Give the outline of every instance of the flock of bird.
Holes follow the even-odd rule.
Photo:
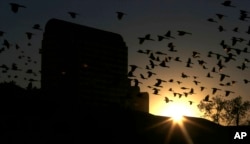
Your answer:
[[[192,32],[181,30],[176,31],[176,36],[173,31],[169,30],[163,35],[158,35],[154,39],[150,33],[143,36],[138,37],[138,43],[143,46],[147,41],[158,42],[169,41],[167,45],[166,51],[161,51],[145,49],[139,49],[137,52],[142,55],[144,55],[139,58],[146,57],[148,62],[145,66],[139,66],[135,64],[130,64],[129,67],[128,77],[135,86],[147,85],[148,91],[152,91],[152,95],[161,95],[162,89],[166,89],[166,83],[169,89],[167,90],[172,93],[174,97],[182,98],[183,96],[186,97],[202,92],[206,89],[210,89],[212,95],[216,95],[220,91],[224,91],[226,97],[232,94],[238,94],[230,89],[239,82],[242,81],[247,85],[250,81],[250,80],[243,78],[240,80],[233,80],[230,75],[223,72],[231,62],[238,61],[239,57],[244,54],[249,56],[249,51],[247,46],[250,46],[250,41],[240,37],[232,36],[231,43],[226,43],[226,40],[221,40],[220,47],[224,52],[223,54],[216,52],[208,51],[207,56],[211,61],[216,59],[217,63],[211,67],[200,52],[194,50],[190,52],[190,56],[187,60],[183,60],[181,56],[176,56],[179,50],[172,41],[178,39],[178,37],[185,37],[194,35]],[[210,88],[206,87],[206,82],[199,80],[199,76],[192,75],[188,74],[184,71],[180,73],[180,79],[176,80],[173,77],[168,80],[161,78],[155,70],[157,68],[163,68],[161,71],[165,69],[171,69],[170,63],[187,68],[197,68],[197,65],[201,67],[206,73],[205,77],[209,79],[214,79],[218,83],[220,87],[215,86]],[[14,49],[21,54],[17,57],[19,61],[24,60],[24,65],[29,66],[30,63],[37,64],[37,61],[33,60],[30,56],[27,56],[20,46],[16,43],[10,43],[4,36],[9,33],[2,30],[0,30],[0,40],[2,40],[2,48],[0,48],[0,55],[11,49]],[[10,76],[9,71],[23,71],[28,74],[32,75],[30,78],[25,77],[23,79],[31,82],[35,81],[39,81],[39,74],[30,68],[25,70],[20,68],[14,61],[11,65],[1,64],[0,69],[2,74],[6,73],[9,79],[18,79],[18,74]],[[218,13],[214,17],[206,19],[208,22],[218,24],[218,32],[226,32],[229,30],[220,24],[220,21],[227,18],[228,16],[224,14]],[[31,30],[34,30],[42,32],[43,28],[38,24],[34,24],[32,28],[24,33],[28,39],[27,47],[32,45],[30,41],[35,35]],[[23,9],[27,8],[26,6],[16,3],[9,3],[11,11],[16,14]],[[239,10],[239,21],[247,22],[250,19],[249,12],[244,10]],[[236,68],[242,71],[247,71],[249,60],[246,56],[243,61]],[[227,0],[220,4],[228,8],[236,8],[231,1]],[[123,20],[124,16],[128,16],[125,12],[117,11],[116,14],[118,20]],[[81,14],[71,11],[65,12],[68,15],[73,19],[74,19]],[[184,81],[190,81],[194,83],[196,87],[183,86]],[[177,83],[182,92],[177,91],[168,83]],[[163,100],[167,103],[170,102],[174,102],[174,100],[168,96],[164,96]],[[246,43],[246,47],[241,49],[235,47],[240,43]],[[210,94],[206,94],[203,99],[205,101],[210,102]],[[232,29],[235,33],[239,33],[239,26]],[[154,85],[148,85],[147,80],[155,81]],[[250,34],[250,26],[245,31],[246,34]],[[191,105],[193,104],[192,98],[186,101]],[[146,73],[138,71],[138,69],[146,71]],[[220,79],[215,79],[218,75]],[[138,75],[134,73],[139,73]]]
[[[250,80],[244,78],[235,80],[234,78],[227,73],[227,68],[231,66],[232,63],[241,61],[240,64],[233,69],[239,69],[239,71],[247,71],[249,62],[249,56],[250,52],[248,48],[250,45],[250,40],[240,37],[232,36],[231,43],[226,43],[227,40],[223,39],[221,41],[218,45],[221,49],[222,53],[214,52],[210,50],[207,52],[207,56],[203,56],[200,52],[194,50],[190,50],[190,56],[187,60],[183,60],[182,57],[178,56],[178,50],[172,40],[178,39],[178,37],[191,36],[194,34],[188,31],[182,30],[173,31],[169,30],[163,35],[157,35],[154,39],[151,34],[146,34],[137,38],[140,45],[147,43],[147,41],[156,42],[167,41],[168,43],[165,51],[159,51],[156,49],[141,49],[137,50],[141,57],[146,58],[148,62],[143,66],[134,64],[130,64],[129,67],[128,76],[132,85],[141,87],[142,86],[147,87],[151,95],[161,95],[166,103],[173,102],[176,98],[189,97],[183,101],[187,101],[192,106],[194,97],[192,95],[196,94],[202,96],[202,101],[211,102],[211,96],[220,96],[227,97],[233,95],[237,95],[239,94],[231,89],[238,83],[242,83],[247,86],[249,86]],[[161,79],[160,71],[165,71],[166,75],[168,74],[168,70],[172,68],[170,65],[177,65],[184,68],[182,73],[181,71],[178,78]],[[217,24],[219,33],[230,31],[219,22],[228,17],[224,14],[216,13],[215,16],[207,19],[208,23],[211,22]],[[198,76],[185,73],[185,68],[193,68],[194,71],[200,67],[204,70],[203,80]],[[239,10],[239,20],[245,22],[250,21],[250,12],[243,10]],[[227,0],[220,4],[226,8],[237,8],[231,3],[233,2]],[[214,81],[218,86],[207,87],[206,79],[204,82],[204,78],[206,78]],[[250,26],[244,30],[244,34],[250,34]],[[236,33],[239,33],[240,27],[236,27],[231,30]],[[172,94],[174,98],[170,95],[166,95],[166,89]],[[246,46],[243,48],[238,48],[239,44]],[[216,64],[208,64],[212,61],[216,61]],[[174,87],[173,83],[178,84],[178,91],[175,85]],[[191,86],[189,82],[194,83],[195,87]],[[173,70],[174,73],[178,73],[178,70]],[[188,86],[185,86],[184,83],[188,83]],[[203,91],[207,89],[207,94]],[[244,54],[243,60],[242,62],[242,57]],[[149,84],[153,82],[153,84]]]
[[[34,82],[40,82],[40,78],[41,70],[40,71],[36,71],[31,68],[33,63],[34,65],[38,64],[37,60],[32,59],[32,56],[25,54],[25,50],[21,49],[24,48],[17,43],[11,41],[4,37],[9,33],[5,31],[0,29],[0,42],[2,41],[0,49],[0,55],[4,55],[9,52],[7,51],[15,50],[15,52],[20,54],[16,57],[18,62],[12,62],[14,63],[8,65],[4,63],[0,64],[0,68],[1,74],[0,79],[6,79],[5,77],[11,81],[16,81],[17,79],[23,79],[23,80],[29,82],[27,83]],[[30,29],[23,33],[26,35],[27,42],[27,46],[32,46],[31,39],[35,36],[37,32],[41,34],[42,34],[43,30],[42,26],[38,23],[34,23],[34,24]],[[24,9],[28,8],[27,6],[17,3],[12,3],[9,3],[10,11],[14,12],[13,13],[18,15],[18,13]],[[76,19],[76,17],[80,15],[79,13],[71,11],[65,12],[65,14],[71,17],[72,19]],[[122,19],[124,15],[127,15],[125,13],[116,11],[117,17],[117,19],[120,20]],[[20,61],[23,61],[23,65],[27,66],[26,70],[20,63]],[[23,72],[29,75],[24,76],[20,73]],[[42,54],[42,51],[40,48],[38,53]],[[21,78],[21,75],[23,76],[24,77],[22,78]],[[6,76],[3,75],[5,74]]]

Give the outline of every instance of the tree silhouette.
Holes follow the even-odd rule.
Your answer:
[[[243,118],[246,118],[248,110],[250,109],[250,101],[243,101],[241,96],[236,97],[232,99],[227,100],[222,98],[221,96],[214,96],[216,97],[212,97],[210,101],[205,101],[203,100],[197,105],[200,111],[205,113],[204,114],[203,117],[207,118],[218,124],[227,125],[234,125],[239,126],[240,124],[240,122],[247,121],[247,120]]]
[[[229,105],[230,111],[233,116],[234,116],[235,123],[238,127],[239,126],[240,120],[246,117],[247,113],[250,108],[250,101],[244,101],[243,103],[242,98],[243,97],[239,96],[231,100],[230,101],[229,103],[232,105]]]

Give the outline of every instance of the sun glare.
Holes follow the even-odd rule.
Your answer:
[[[170,117],[174,120],[174,121],[178,123],[182,122],[183,118],[183,115],[178,113],[175,114]]]
[[[169,103],[166,107],[162,112],[162,115],[171,117],[175,122],[181,122],[183,120],[183,116],[193,116],[193,111],[190,107],[190,106],[182,104],[183,103]]]

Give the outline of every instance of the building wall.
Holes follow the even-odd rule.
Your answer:
[[[129,90],[129,94],[127,95],[129,95],[127,101],[127,107],[129,107],[131,109],[144,112],[149,113],[149,94],[146,92],[140,92],[140,88],[137,86],[131,86]]]
[[[96,103],[100,102],[115,103],[122,103],[124,98],[126,98],[129,85],[127,75],[128,50],[122,37],[118,34],[79,25],[56,19],[50,19],[46,25],[42,44],[42,81],[41,86],[44,91],[48,93],[54,93],[49,98],[58,100],[58,99],[66,101],[73,101],[83,103]]]

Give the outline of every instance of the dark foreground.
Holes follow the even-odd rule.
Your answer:
[[[188,118],[184,124],[185,130],[183,131],[180,126],[174,125],[170,118],[166,117],[154,116],[149,114],[123,109],[115,106],[113,107],[107,107],[99,109],[94,109],[92,108],[86,109],[81,113],[57,113],[52,109],[48,109],[38,112],[34,111],[31,113],[25,113],[13,115],[1,115],[1,131],[4,135],[1,135],[1,143],[29,144],[60,143],[78,144],[83,143],[98,143],[121,144],[136,143],[145,144],[184,143],[190,142],[207,144],[222,143],[226,144],[229,143],[228,134],[226,129],[222,127],[205,120],[196,118]]]
[[[130,110],[113,104],[100,106],[101,105],[92,106],[84,104],[85,105],[72,105],[65,101],[49,100],[40,95],[38,91],[30,91],[28,94],[22,95],[22,89],[15,89],[15,94],[10,93],[6,96],[1,95],[0,106],[1,113],[0,116],[0,129],[1,133],[0,140],[0,144],[45,144],[52,143],[56,144],[63,143],[73,144],[92,143],[125,144],[135,143],[142,144],[163,144],[167,143],[176,144],[190,143],[199,144],[225,144],[232,143],[232,129],[229,127],[222,127],[204,119],[188,117],[187,116],[183,126],[181,126],[173,123],[169,117],[156,116],[149,114]]]

